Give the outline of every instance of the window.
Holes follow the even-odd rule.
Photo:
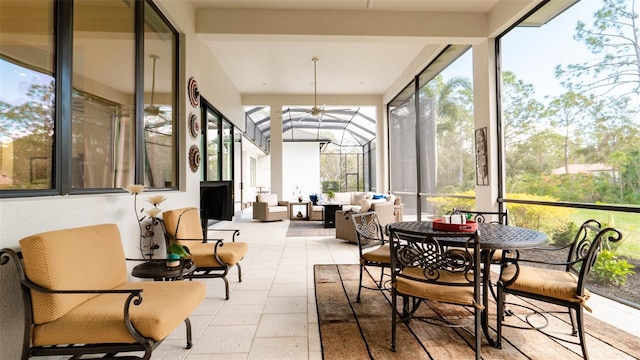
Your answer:
[[[176,104],[176,65],[177,34],[150,2],[135,2],[76,0],[72,2],[47,0],[26,1],[3,1],[0,6],[2,24],[0,38],[0,64],[3,80],[0,90],[1,194],[5,196],[41,195],[45,189],[52,193],[64,194],[120,188],[132,183],[142,183],[151,188],[177,187],[177,150],[173,124]],[[136,19],[137,12],[144,12],[144,32],[136,32]],[[145,48],[145,59],[136,59],[137,50]]]
[[[504,200],[510,213],[510,223],[537,228],[547,233],[557,244],[573,223],[578,225],[588,219],[595,219],[620,229],[625,239],[615,251],[615,255],[640,265],[640,235],[637,230],[640,216],[640,153],[638,146],[640,139],[640,74],[637,54],[640,31],[638,21],[638,0],[614,1],[579,1],[563,11],[556,11],[556,17],[540,17],[537,13],[550,13],[546,8],[561,3],[553,0],[498,40],[502,71],[501,116],[504,144],[505,181]],[[620,296],[619,287],[611,286],[609,295]],[[629,300],[640,303],[638,298]]]
[[[54,3],[49,0],[34,0],[29,2],[29,11],[24,10],[25,2],[0,2],[0,23],[2,24],[0,36],[0,72],[2,79],[0,87],[0,190],[16,190],[51,189],[54,185],[52,168],[54,149],[53,135],[55,131],[54,114],[56,78],[55,69],[55,40],[52,35],[54,31]]]
[[[429,217],[442,213],[443,209],[431,201],[432,196],[450,195],[470,197],[475,189],[474,134],[474,121],[472,83],[472,52],[468,46],[449,46],[433,63],[417,76],[415,80],[389,104],[389,129],[390,183],[392,192],[402,196],[402,201],[405,205],[405,219]],[[420,88],[416,91],[416,81]],[[444,69],[442,64],[449,64]]]

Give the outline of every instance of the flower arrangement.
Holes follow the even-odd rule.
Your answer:
[[[140,231],[140,242],[139,247],[143,259],[148,260],[152,259],[154,254],[154,250],[158,249],[159,245],[155,240],[155,228],[159,225],[158,216],[161,212],[159,205],[166,200],[166,197],[162,195],[154,195],[147,197],[146,201],[154,206],[146,211],[144,207],[138,210],[137,200],[137,196],[142,193],[145,189],[144,185],[134,184],[123,188],[129,193],[134,196],[134,210]]]

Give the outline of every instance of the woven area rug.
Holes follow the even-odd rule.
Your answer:
[[[475,357],[472,334],[461,328],[455,329],[438,326],[413,320],[407,325],[400,323],[397,328],[396,352],[390,352],[391,324],[391,305],[389,292],[363,289],[360,304],[355,301],[358,288],[358,265],[332,265],[314,265],[316,300],[321,341],[324,360],[365,359],[471,359]],[[579,346],[557,342],[535,330],[504,327],[502,349],[491,347],[483,336],[482,359],[581,359]],[[635,359],[640,355],[640,343],[637,338],[590,316],[585,316],[585,327],[589,335],[587,341],[589,356],[595,359],[613,358],[620,359]],[[472,314],[463,307],[429,303],[421,306],[420,314],[434,317],[467,318]],[[570,326],[563,320],[551,315],[548,329],[556,335],[563,335],[570,331]],[[371,275],[379,278],[379,269],[371,268],[371,274],[365,272],[365,284],[373,286]],[[495,303],[490,310],[491,337],[495,336]],[[507,317],[506,322],[515,325],[524,325],[520,315]],[[524,314],[526,309],[515,306],[510,309],[517,314]],[[510,300],[516,302],[523,302],[518,298]],[[527,302],[526,306],[537,306]]]
[[[322,221],[313,221],[295,220],[293,221],[289,221],[288,231],[287,229],[286,237],[295,237],[318,236],[330,236],[335,237],[335,228],[324,228]]]

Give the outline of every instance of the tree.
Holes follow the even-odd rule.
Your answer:
[[[473,138],[473,97],[471,81],[464,77],[453,77],[446,81],[439,75],[421,89],[422,118],[434,117],[437,125],[436,129],[438,142],[438,186],[448,186],[455,185],[460,189],[465,190],[467,182],[467,174],[473,175],[473,171],[464,172],[473,166],[465,165],[465,159],[469,160],[472,154]],[[432,99],[433,108],[426,106],[429,102],[424,100]]]
[[[503,86],[502,116],[505,147],[506,149],[526,141],[539,130],[537,127],[546,115],[544,105],[534,98],[535,90],[533,84],[528,84],[516,78],[515,74],[508,71],[502,72]]]
[[[564,155],[564,164],[566,173],[568,174],[569,157],[570,147],[572,140],[576,143],[581,142],[576,137],[581,134],[582,130],[587,123],[589,112],[589,108],[593,102],[593,97],[589,97],[572,91],[569,91],[555,98],[550,102],[549,106],[551,121],[551,125],[561,132],[564,137],[563,149]]]
[[[590,28],[583,21],[578,21],[576,28],[575,40],[584,42],[589,50],[597,57],[592,60],[577,64],[571,64],[564,67],[559,64],[556,68],[556,78],[563,79],[561,84],[571,91],[583,93],[589,91],[602,95],[612,95],[623,96],[627,94],[636,94],[640,92],[640,23],[636,0],[603,0],[603,7],[594,14],[593,24]]]

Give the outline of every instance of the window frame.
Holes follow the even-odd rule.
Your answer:
[[[10,198],[111,193],[118,193],[124,191],[119,188],[102,188],[76,189],[72,187],[72,108],[73,86],[72,78],[73,40],[73,1],[52,1],[54,5],[53,23],[55,84],[54,134],[51,188],[47,189],[0,189],[0,198]],[[154,187],[153,190],[174,190],[179,188],[181,163],[179,159],[179,140],[180,133],[177,119],[180,118],[178,87],[180,76],[179,50],[181,46],[179,33],[159,8],[150,0],[135,0],[135,106],[136,110],[135,123],[135,147],[134,183],[143,184],[145,168],[144,151],[145,146],[144,139],[144,67],[145,5],[149,6],[171,31],[175,37],[173,65],[174,87],[172,96],[175,107],[173,114],[173,140],[174,144],[173,161],[177,170],[176,182],[171,188]]]

